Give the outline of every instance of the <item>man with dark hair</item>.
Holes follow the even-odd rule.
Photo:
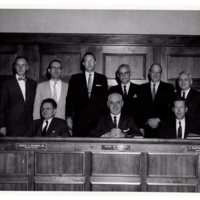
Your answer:
[[[58,106],[57,108],[56,117],[61,118],[65,120],[65,113],[66,99],[68,87],[68,84],[64,82],[60,79],[62,70],[62,65],[61,61],[55,59],[51,61],[47,69],[50,77],[50,80],[38,84],[37,86],[35,100],[34,105],[33,118],[36,119],[40,119],[40,106],[42,101],[47,98],[52,98],[56,101]]]
[[[166,117],[169,112],[170,106],[170,102],[174,94],[174,90],[173,85],[161,81],[162,69],[161,65],[156,63],[153,63],[149,70],[149,82],[141,85],[139,87],[139,108],[138,115],[139,119],[138,121],[140,122],[139,127],[144,129],[146,138],[154,138],[158,137],[157,132],[156,130],[160,122]]]
[[[172,117],[170,117],[163,121],[159,124],[158,133],[160,138],[165,138],[170,139],[171,138],[185,139],[189,133],[196,133],[197,128],[196,124],[197,125],[195,121],[185,115],[187,114],[188,108],[186,100],[182,97],[175,97],[173,101],[172,110],[174,114],[174,116]]]
[[[17,56],[13,64],[13,70],[15,74],[14,76],[4,81],[1,88],[0,101],[0,134],[4,136],[10,136],[14,137],[21,136],[25,136],[25,134],[30,125],[32,120],[33,106],[35,96],[36,82],[26,77],[26,72],[28,71],[29,67],[27,58],[21,56]]]
[[[132,116],[135,119],[133,120],[137,120],[138,99],[138,85],[135,84],[130,81],[131,73],[130,66],[126,64],[121,64],[118,68],[116,74],[116,79],[119,79],[119,81],[118,85],[114,86],[112,86],[109,90],[109,94],[116,92],[122,95],[124,104],[122,109],[122,113]]]
[[[49,98],[42,101],[40,110],[42,118],[43,119],[38,119],[33,121],[30,129],[28,133],[27,132],[27,136],[31,136],[48,137],[59,137],[57,136],[64,137],[69,137],[69,130],[65,120],[58,118],[54,117],[56,113],[57,108],[57,104],[55,100],[50,98]]]
[[[73,136],[78,137],[85,137],[89,136],[90,129],[96,124],[98,118],[102,116],[106,112],[107,90],[108,88],[106,76],[95,72],[94,70],[96,63],[96,59],[93,53],[87,52],[83,57],[83,61],[82,66],[83,64],[84,69],[83,73],[76,74],[71,76],[71,78],[69,82],[69,86],[66,105],[66,115],[68,124],[71,129],[73,126]]]
[[[138,128],[137,127],[132,117],[129,116],[122,113],[121,112],[124,103],[122,99],[122,95],[118,93],[111,93],[108,97],[107,105],[110,111],[110,113],[100,118],[96,126],[92,131],[91,129],[91,136],[94,137],[111,137],[111,138],[115,137],[119,138],[130,137],[134,137],[135,135],[139,136],[138,135],[142,136],[142,134]]]

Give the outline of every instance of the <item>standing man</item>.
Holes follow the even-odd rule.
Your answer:
[[[68,88],[68,84],[62,81],[60,78],[62,70],[62,66],[61,61],[57,60],[52,60],[49,64],[48,68],[47,70],[50,76],[50,80],[38,84],[37,86],[35,100],[34,104],[34,108],[33,117],[35,121],[35,119],[39,119],[41,118],[40,114],[40,107],[43,100],[47,98],[53,98],[57,103],[57,111],[55,117],[60,118],[65,120],[65,113],[66,99]]]
[[[119,80],[119,81],[118,85],[114,86],[109,89],[109,94],[116,92],[122,95],[124,104],[122,109],[122,113],[129,115],[135,119],[136,121],[137,119],[138,100],[138,85],[135,84],[130,81],[131,73],[130,66],[126,64],[121,64],[118,68],[116,75]]]
[[[172,85],[161,81],[162,69],[161,65],[157,64],[154,64],[150,67],[149,72],[149,82],[141,85],[140,87],[139,98],[139,110],[140,128],[143,128],[145,132],[145,137],[148,138],[154,138],[158,137],[157,132],[156,130],[159,124],[167,115],[170,109],[170,102],[174,94],[174,89]]]
[[[57,104],[55,100],[50,98],[46,98],[48,99],[44,99],[41,104],[41,119],[34,120],[31,125],[29,132],[28,131],[27,136],[47,137],[69,137],[69,130],[66,121],[62,119],[58,118],[55,117],[55,116],[57,109]]]
[[[180,90],[178,90],[178,95],[186,99],[188,106],[188,110],[186,114],[186,115],[195,120],[200,120],[200,93],[191,88],[192,82],[192,76],[190,73],[183,71],[179,73],[178,78],[178,84],[180,88]]]
[[[13,64],[13,68],[15,73],[15,75],[4,82],[1,89],[0,102],[0,134],[4,136],[9,136],[13,137],[20,136],[25,136],[25,134],[30,125],[32,120],[33,106],[35,96],[36,82],[26,77],[26,72],[28,71],[29,67],[27,58],[22,56],[18,56],[15,60]]]
[[[106,111],[107,92],[108,88],[106,76],[94,72],[96,61],[95,55],[89,52],[84,55],[82,64],[84,68],[84,72],[79,74],[72,75],[69,84],[69,88],[67,97],[66,110],[66,114],[68,125],[71,128],[73,123],[73,136],[78,137],[88,137],[90,130],[94,127],[96,123],[98,118],[103,115]]]

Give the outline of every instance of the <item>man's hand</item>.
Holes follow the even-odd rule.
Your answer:
[[[69,128],[69,133],[72,137],[73,132],[72,134],[73,121],[71,117],[68,117],[66,120],[67,124]]]
[[[158,118],[150,118],[149,120],[148,118],[147,125],[154,129],[158,127],[159,123],[161,120]]]
[[[6,127],[1,127],[0,130],[0,134],[4,136],[6,136],[7,132],[7,131]]]
[[[123,134],[121,130],[122,129],[117,128],[113,128],[112,130],[111,128],[111,131],[107,133],[106,133],[100,137],[105,137],[120,138],[124,138],[125,136],[124,132]]]

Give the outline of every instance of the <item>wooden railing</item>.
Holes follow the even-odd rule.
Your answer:
[[[122,139],[66,138],[0,138],[0,190],[27,190],[31,191],[36,190],[42,190],[87,191],[152,191],[156,192],[160,191],[169,192],[200,192],[200,140],[170,140],[148,139]]]

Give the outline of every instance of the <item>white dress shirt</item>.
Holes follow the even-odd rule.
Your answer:
[[[156,94],[160,83],[160,81],[156,83],[151,82],[151,93],[153,93],[153,86],[155,83],[155,88]]]
[[[26,92],[25,81],[23,80],[18,80],[18,78],[20,78],[18,74],[16,74],[16,78],[22,93],[24,100],[25,102],[26,100]]]
[[[43,122],[42,127],[42,131],[46,125],[46,121],[48,121],[48,125],[46,129],[47,131],[48,129],[53,118],[53,117],[47,120],[44,119]]]
[[[183,92],[185,92],[185,99],[186,99],[190,90],[190,88],[185,91],[181,91],[181,98],[183,96]]]
[[[185,118],[184,118],[180,120],[176,119],[176,136],[178,136],[178,134],[179,122],[181,122],[182,132],[182,137],[180,138],[184,139],[185,131]]]
[[[126,91],[128,96],[128,94],[130,86],[130,82],[126,84],[124,84],[122,83],[121,85],[123,93],[124,95],[124,86],[126,86]]]
[[[111,117],[113,122],[114,122],[114,117],[116,116],[117,126],[118,127],[121,114],[120,112],[118,115],[114,115],[111,113]]]
[[[94,75],[94,71],[92,72],[87,72],[86,70],[85,74],[87,86],[88,88],[88,81],[90,73],[91,75],[91,80],[92,84],[91,84],[93,87]]]
[[[56,83],[57,81],[55,88],[56,86],[57,99],[55,99],[57,103],[59,101],[61,94],[61,89],[62,85],[61,80],[56,80]],[[50,81],[50,86],[52,94],[53,97],[54,94],[54,88],[55,80],[52,79],[48,80]]]

